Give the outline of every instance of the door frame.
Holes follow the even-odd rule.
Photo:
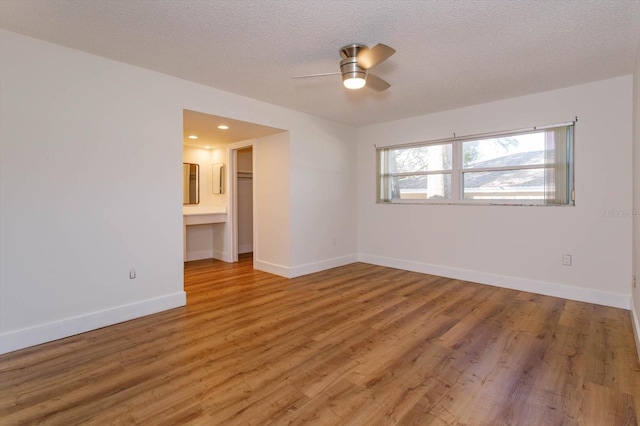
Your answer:
[[[256,193],[254,184],[256,176],[256,140],[248,140],[228,145],[229,171],[228,177],[230,185],[229,196],[230,194],[228,218],[230,219],[230,246],[231,262],[238,262],[238,194],[237,190],[238,186],[237,151],[243,149],[252,148],[252,188],[252,206],[253,248],[253,255],[254,259],[258,258],[257,235],[256,204]]]

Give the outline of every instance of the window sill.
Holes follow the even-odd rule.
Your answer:
[[[534,203],[512,202],[494,202],[490,203],[484,202],[462,201],[452,201],[448,200],[442,201],[424,201],[405,200],[401,201],[377,201],[376,204],[383,205],[445,205],[452,206],[450,205],[461,206],[503,206],[526,207],[575,207],[575,203],[571,204],[554,204]]]

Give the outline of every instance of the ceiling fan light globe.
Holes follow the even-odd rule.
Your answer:
[[[343,85],[348,89],[353,89],[351,90],[360,89],[364,87],[366,83],[366,79],[359,75],[355,75],[357,76],[343,76]]]

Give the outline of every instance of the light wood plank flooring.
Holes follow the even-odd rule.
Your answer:
[[[0,424],[29,424],[260,425],[503,425],[635,425],[640,404],[640,371],[628,311],[358,263],[290,280],[253,270],[250,257],[234,265],[211,260],[187,263],[185,274],[188,306],[5,355],[0,357]]]

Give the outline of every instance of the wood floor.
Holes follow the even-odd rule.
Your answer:
[[[640,371],[628,311],[358,263],[290,280],[253,270],[250,257],[234,265],[211,260],[187,263],[185,274],[188,306],[9,354],[0,357],[0,425],[31,424],[258,425],[413,425],[636,425],[640,398]]]

